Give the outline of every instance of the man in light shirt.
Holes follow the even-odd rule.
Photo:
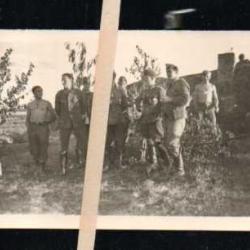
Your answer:
[[[45,170],[46,163],[48,156],[49,134],[49,124],[55,121],[56,119],[55,111],[54,111],[50,102],[42,99],[43,94],[43,90],[40,86],[36,86],[32,88],[33,95],[34,93],[35,100],[29,103],[27,107],[26,123],[29,141],[30,150],[32,157],[33,155],[34,160],[37,165],[41,166],[42,170]]]
[[[214,85],[210,82],[211,78],[211,72],[210,72],[206,70],[202,72],[202,81],[200,84],[196,85],[193,95],[193,103],[196,111],[198,115],[199,124],[205,118],[206,118],[210,121],[214,133],[217,134],[217,128],[216,115],[219,111],[219,102],[217,93],[216,86]]]

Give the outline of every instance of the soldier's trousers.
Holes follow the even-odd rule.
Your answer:
[[[175,167],[183,169],[184,165],[183,167],[183,161],[182,157],[180,140],[185,128],[186,121],[185,117],[181,119],[174,120],[168,119],[166,119],[165,124],[165,144],[171,157],[173,157],[174,161],[174,164],[178,166]]]
[[[151,163],[156,163],[158,160],[158,156],[168,165],[169,162],[167,150],[164,145],[163,141],[164,133],[163,120],[161,119],[157,119],[156,121],[148,123],[142,123],[141,126],[141,133],[143,137],[146,141],[146,148],[142,147],[142,153],[144,150],[144,155],[145,155],[147,151],[150,152],[149,153],[148,157],[143,156],[141,155],[142,158],[148,158]],[[146,159],[142,159],[140,160],[144,160]],[[148,147],[148,151],[147,148],[147,146]]]
[[[212,126],[212,130],[213,128],[214,133],[217,133],[217,121],[216,117],[215,110],[214,108],[211,108],[207,110],[198,109],[197,114],[198,112],[198,119],[200,124],[203,119],[204,121],[204,118],[207,118],[211,124]]]
[[[106,155],[105,160],[109,162],[110,164],[111,162],[113,163],[116,161],[120,161],[122,156],[123,151],[125,146],[125,142],[127,134],[128,127],[128,123],[125,122],[123,123],[108,125],[107,131],[106,146]]]
[[[36,124],[32,123],[34,124],[30,124],[28,130],[28,136],[29,142],[30,152],[34,159],[34,160],[39,162],[40,163],[44,163],[47,161],[48,155],[49,135],[49,129],[48,125],[43,124],[43,125]]]
[[[89,131],[89,127],[91,126],[87,125],[84,125],[83,130],[83,157],[84,161],[86,160],[87,152],[88,145]]]
[[[79,152],[83,153],[84,143],[84,139],[83,126],[75,127],[71,126],[73,127],[67,128],[61,128],[60,131],[61,152],[62,154],[68,152],[68,150],[70,139],[71,134],[74,134],[76,141],[76,149]]]

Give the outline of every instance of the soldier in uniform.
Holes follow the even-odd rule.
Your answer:
[[[33,156],[34,160],[37,165],[41,166],[42,170],[46,170],[46,162],[48,157],[49,135],[49,124],[56,120],[56,115],[54,111],[50,102],[42,99],[43,94],[43,90],[40,86],[36,86],[32,88],[33,95],[34,93],[35,100],[31,102],[27,105],[27,110],[26,123],[29,141],[29,145],[31,154]]]
[[[148,152],[148,156],[150,164],[147,169],[147,174],[149,175],[151,171],[158,167],[158,155],[165,161],[165,164],[169,164],[168,159],[167,151],[163,144],[164,132],[162,112],[162,108],[165,101],[165,90],[161,87],[155,85],[156,76],[155,72],[151,69],[146,69],[144,72],[144,76],[145,84],[144,89],[139,96],[136,101],[137,106],[138,110],[142,112],[142,115],[139,121],[141,134],[145,138],[146,148],[145,152]]]
[[[217,135],[217,128],[216,115],[219,111],[219,102],[217,93],[216,86],[214,85],[210,82],[211,78],[211,72],[210,72],[206,70],[202,72],[202,81],[201,83],[196,85],[192,97],[194,107],[198,115],[199,125],[204,118],[208,118],[212,126],[212,129],[215,135]]]
[[[126,114],[127,110],[127,96],[125,88],[120,85],[116,84],[115,79],[115,73],[113,76],[113,81],[112,85],[110,102],[107,133],[106,146],[106,156],[105,163],[106,161],[105,170],[107,170],[112,165],[114,165],[119,168],[119,167],[123,167],[122,157],[126,135],[125,137],[124,133],[127,120]],[[121,85],[121,80],[120,83]]]
[[[169,155],[173,158],[173,164],[176,170],[177,169],[180,176],[185,175],[184,166],[181,149],[180,140],[185,128],[186,121],[187,115],[186,108],[189,104],[190,100],[190,89],[189,85],[183,78],[179,78],[178,73],[178,66],[166,64],[166,71],[168,79],[168,83],[166,89],[166,94],[164,111],[165,121],[165,140]]]
[[[89,133],[90,122],[91,116],[92,107],[93,97],[93,92],[91,89],[91,83],[89,78],[85,77],[83,80],[83,91],[82,89],[83,99],[84,117],[83,116],[84,125],[83,129],[84,139],[83,158],[84,162],[86,161],[87,149]]]
[[[58,119],[59,128],[60,132],[61,150],[60,158],[61,166],[63,174],[65,174],[68,162],[68,150],[70,138],[71,134],[73,133],[76,139],[76,147],[75,151],[77,164],[80,166],[83,165],[83,139],[83,125],[84,109],[83,96],[81,90],[74,86],[74,82],[73,75],[68,73],[62,74],[62,81],[63,89],[59,91],[56,95],[55,102],[55,108]]]

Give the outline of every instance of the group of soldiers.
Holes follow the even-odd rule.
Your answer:
[[[83,165],[86,158],[91,109],[93,94],[90,90],[90,82],[88,78],[83,78],[83,90],[81,90],[75,86],[73,75],[69,73],[62,74],[62,81],[63,89],[56,94],[55,101],[55,109],[53,109],[51,103],[43,99],[43,90],[41,86],[35,86],[31,89],[34,95],[34,100],[27,105],[27,110],[26,123],[29,141],[30,151],[36,164],[44,171],[48,170],[46,164],[48,157],[48,152],[50,128],[50,124],[55,123],[59,130],[61,147],[60,156],[60,163],[63,175],[65,174],[68,166],[68,155],[70,138],[71,134],[74,134],[76,141],[75,156],[76,154],[76,161],[79,166]]]
[[[187,81],[183,78],[179,77],[179,70],[177,66],[170,64],[166,64],[166,73],[167,77],[166,81],[157,82],[157,76],[153,69],[148,68],[142,73],[141,80],[135,83],[128,85],[125,77],[121,76],[116,83],[114,73],[111,96],[106,145],[105,170],[115,167],[125,167],[125,162],[123,157],[126,145],[129,127],[134,118],[131,114],[131,110],[136,111],[136,124],[137,129],[142,139],[140,160],[147,163],[146,171],[148,175],[161,166],[171,166],[180,176],[184,176],[185,174],[181,143],[181,138],[183,134],[188,116],[187,109],[191,102],[197,116],[198,124],[205,118],[210,121],[212,132],[217,134],[216,114],[219,110],[219,102],[217,92],[215,85],[210,82],[211,78],[211,72],[207,71],[202,72],[202,78],[200,83],[196,85],[191,96],[190,87]]]
[[[166,67],[167,80],[160,83],[157,82],[157,76],[153,69],[149,68],[145,69],[139,82],[128,84],[126,78],[122,75],[116,83],[116,74],[113,75],[107,131],[104,169],[108,170],[114,166],[118,168],[125,167],[124,153],[131,125],[135,120],[137,129],[142,139],[140,160],[148,163],[146,168],[148,175],[160,165],[170,166],[170,163],[181,177],[185,174],[181,143],[181,138],[184,131],[187,117],[187,108],[192,100],[199,121],[206,117],[211,121],[213,131],[216,135],[216,114],[219,110],[219,103],[216,88],[210,81],[212,74],[208,71],[203,71],[201,82],[197,84],[192,95],[190,93],[190,86],[184,78],[179,77],[179,68],[169,63]],[[54,110],[50,102],[43,99],[43,91],[41,86],[33,87],[34,100],[27,105],[27,113],[26,122],[31,154],[36,164],[46,171],[47,165],[50,128],[50,123],[56,123],[59,130],[61,148],[60,155],[60,163],[63,175],[65,174],[68,166],[68,156],[70,136],[74,134],[76,141],[75,155],[77,164],[83,167],[86,157],[93,93],[90,89],[91,84],[88,78],[84,78],[82,91],[76,85],[72,74],[66,73],[62,75],[63,88],[56,94]]]

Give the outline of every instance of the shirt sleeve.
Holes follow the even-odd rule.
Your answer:
[[[30,107],[31,106],[27,105],[27,109],[26,118],[26,123],[25,121],[26,125],[27,127],[30,123],[30,119],[31,113]]]
[[[128,100],[127,91],[124,89],[122,89],[122,109],[125,110],[128,106]]]

